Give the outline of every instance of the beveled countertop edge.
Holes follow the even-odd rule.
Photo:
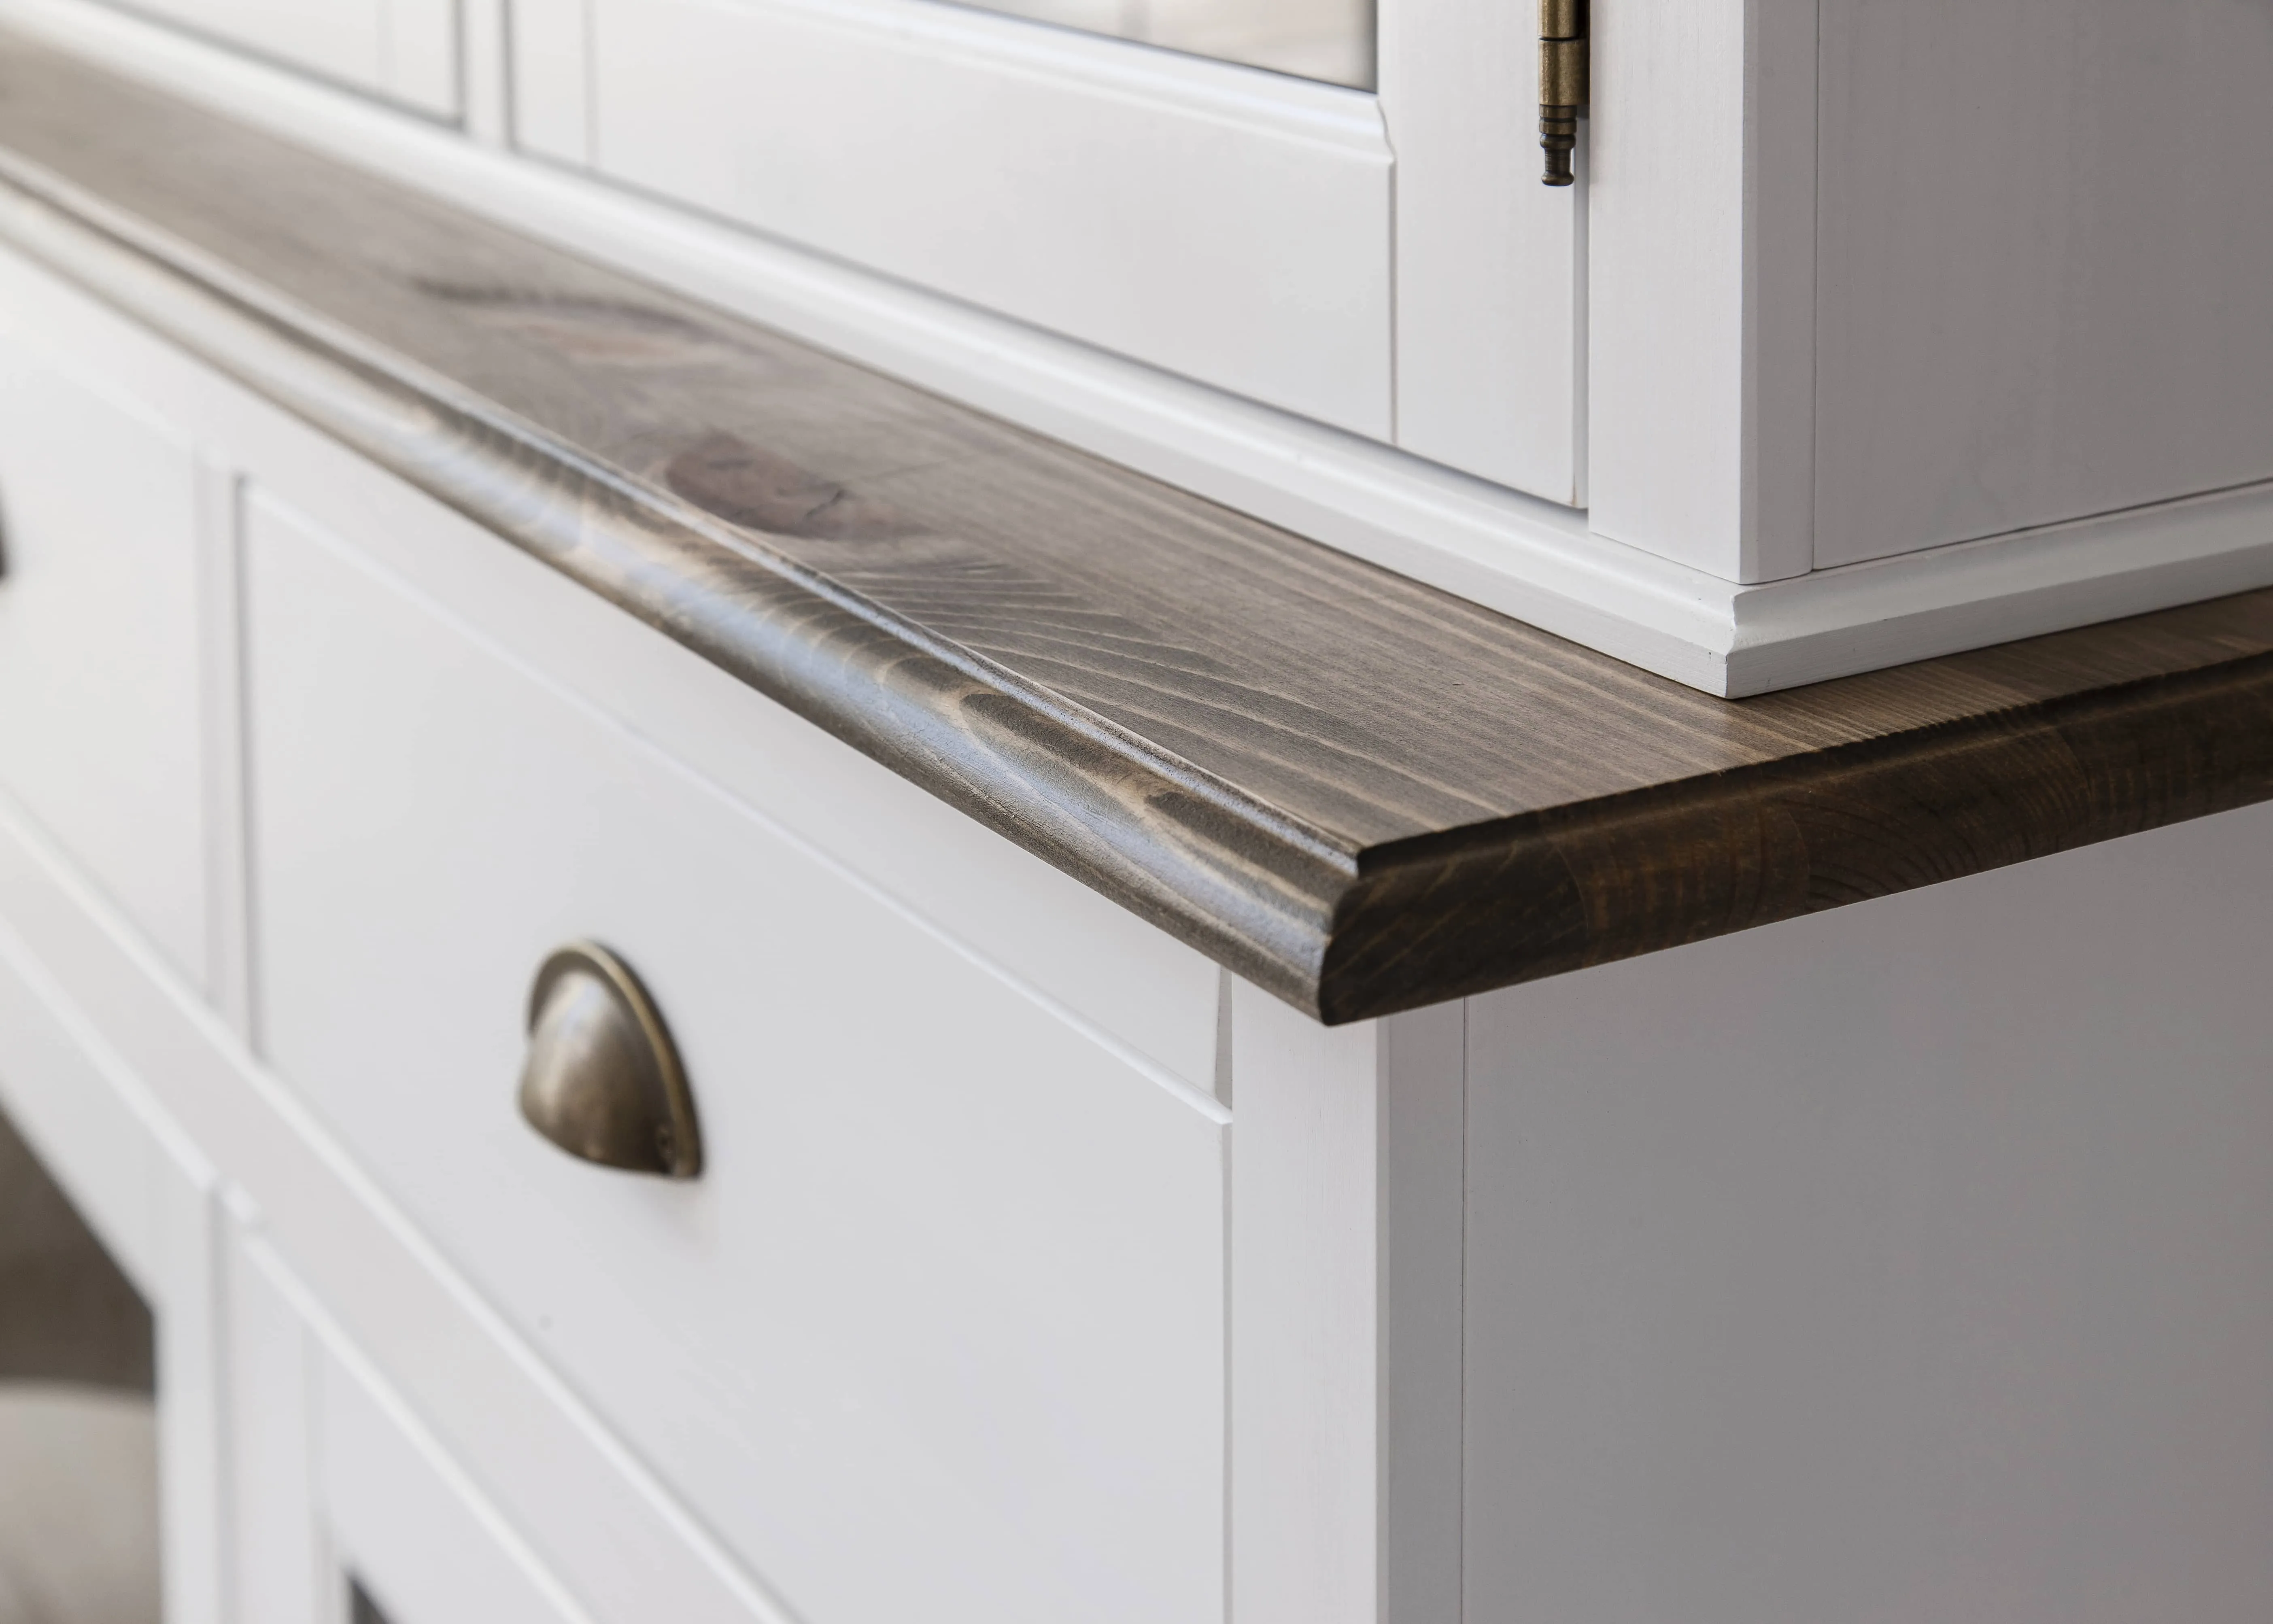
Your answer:
[[[1386,1014],[1682,946],[2273,799],[2273,654],[2255,654],[1549,812],[1368,851],[1338,908],[1319,988],[1319,1014],[1330,1022]]]

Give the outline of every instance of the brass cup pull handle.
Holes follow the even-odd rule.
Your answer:
[[[690,1091],[678,1052],[653,1002],[630,968],[605,948],[589,941],[559,947],[544,961],[533,984],[529,1011],[529,1044],[518,1091],[521,1113],[538,1133],[566,1153],[604,1166],[678,1179],[693,1179],[701,1171],[701,1148]]]

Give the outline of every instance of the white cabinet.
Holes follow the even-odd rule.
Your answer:
[[[2258,157],[2273,139],[2273,37],[2256,7],[2206,0],[2144,9],[2114,1],[1884,4],[1604,4],[1597,19],[1589,310],[1593,529],[1733,581],[1763,583],[1999,537],[2014,570],[2048,580],[2081,567],[2092,540],[2032,549],[2022,532],[2273,480],[2273,341],[2261,311],[2273,249]],[[2125,532],[2138,587],[2178,544],[2144,513]]]
[[[1581,492],[1579,194],[1539,186],[1534,110],[1518,93],[1535,56],[1535,26],[1523,9],[1459,0],[1391,0],[1378,7],[1379,90],[1347,89],[919,0],[520,1],[514,11],[516,134],[527,149],[757,228],[765,234],[1174,374],[1566,503]]]
[[[199,473],[187,435],[146,408],[40,354],[0,316],[0,781],[89,871],[193,982],[206,977],[204,779],[201,773]]]
[[[2262,7],[2209,0],[2146,8],[2113,0],[1886,5],[1834,0],[1822,11],[1816,566],[1831,566],[2273,479],[2273,323],[2265,318],[2273,237],[2262,156],[2273,147],[2273,28]]]
[[[200,26],[446,119],[464,100],[465,133],[377,109],[85,0],[0,0],[2,14],[521,227],[1710,692],[1746,695],[2273,583],[2273,356],[2255,312],[2273,251],[2250,164],[2266,145],[2273,49],[2251,8],[2226,0],[1886,8],[1776,0],[1604,4],[1593,19],[1594,87],[1572,188],[1540,185],[1533,8],[1471,0],[1382,0],[1376,89],[1323,84],[934,0],[475,0],[446,28],[421,4],[289,9],[291,23],[199,4]]]
[[[1137,1072],[879,893],[410,595],[311,520],[255,497],[245,559],[258,965],[264,1052],[494,1305],[806,1617],[1189,1620],[1212,1616],[1222,1594],[1224,1112]],[[551,948],[577,937],[604,942],[647,983],[686,1062],[704,1144],[701,1180],[675,1186],[574,1162],[537,1136],[514,1107],[534,973]]]
[[[1391,432],[1391,152],[1371,96],[939,5],[830,6],[686,0],[604,0],[595,7],[590,53],[595,160],[601,173],[941,292],[1364,434]]]
[[[1697,1623],[1993,1615],[2009,1624],[2115,1624],[2149,1613],[2204,1624],[2245,1624],[2273,1609],[2273,1019],[2258,969],[2273,949],[2273,814],[2262,806],[1469,1002],[1466,1116],[1466,1558],[1467,1618],[1679,1618]]]
[[[2144,1615],[2245,1624],[2273,1610],[2273,1024],[2260,970],[2273,946],[2273,809],[2261,806],[1361,1027],[1320,1031],[1259,994],[1240,993],[1233,1224],[1234,1615],[1245,1624],[1459,1624],[1459,1620],[1678,1619],[1688,1624],[1992,1615],[2011,1624],[2116,1624]]]
[[[379,94],[433,116],[454,119],[460,111],[458,9],[454,0],[132,0],[133,7],[262,56],[274,57],[361,91]]]
[[[591,1618],[505,1519],[461,1463],[453,1458],[379,1375],[322,1318],[311,1295],[251,1223],[228,1223],[221,1243],[229,1472],[231,1618],[238,1624],[589,1624]]]
[[[354,1584],[396,1624],[1094,1620],[1332,1624],[1676,1616],[1700,1624],[1982,1611],[2014,1624],[2256,1624],[2272,1613],[2273,1092],[2262,967],[2273,951],[2273,812],[2261,806],[1555,979],[1330,1030],[1234,978],[626,614],[11,251],[0,393],[0,1093],[160,1311],[171,1609],[179,1624],[341,1624]],[[599,939],[638,968],[688,1068],[706,1154],[699,1180],[642,1179],[561,1155],[515,1111],[532,975],[569,938]],[[2261,662],[2209,669],[2244,694]]]

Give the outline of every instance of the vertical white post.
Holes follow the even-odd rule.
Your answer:
[[[1232,1140],[1232,1615],[1235,1624],[1449,1624],[1457,1618],[1459,1513],[1459,1162],[1462,1029],[1459,1006],[1330,1030],[1242,983],[1235,987],[1232,1045],[1236,1089]]]
[[[462,119],[466,133],[475,140],[491,146],[505,146],[511,142],[509,0],[458,0]]]
[[[225,1590],[226,1501],[221,1409],[222,1357],[216,1307],[215,1216],[211,1173],[201,1165],[163,1144],[154,1163],[164,1186],[157,1202],[163,1276],[157,1308],[157,1391],[163,1602],[167,1624],[224,1624],[229,1616]]]
[[[1589,206],[1590,523],[1597,532],[1736,581],[1765,581],[1804,573],[1813,567],[1813,423],[1817,0],[1624,0],[1594,7]]]

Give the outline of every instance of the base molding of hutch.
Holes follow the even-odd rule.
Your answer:
[[[1757,584],[1732,583],[1572,528],[1546,538],[1506,523],[1490,543],[1479,544],[1446,522],[1429,541],[1331,534],[1322,520],[1317,539],[1553,633],[1718,697],[1749,697],[2273,586],[2273,483],[2258,484]]]
[[[1728,640],[1717,649],[1718,680],[1694,684],[1730,698],[1762,693],[2214,598],[2273,584],[2273,484],[2257,484],[1728,591]]]

